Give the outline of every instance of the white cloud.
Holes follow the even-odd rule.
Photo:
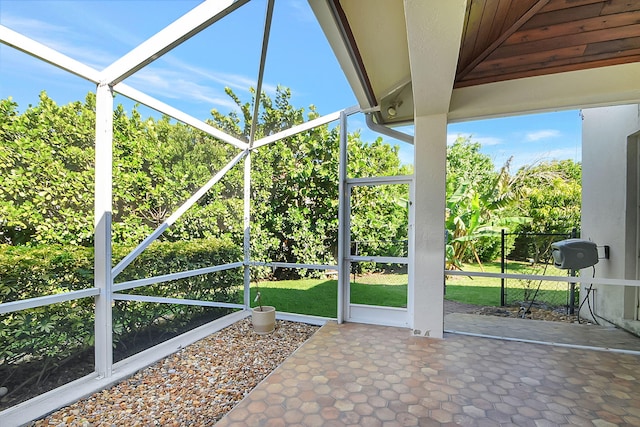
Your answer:
[[[141,91],[157,97],[199,102],[209,104],[212,108],[215,107],[236,110],[237,106],[224,92],[194,81],[184,79],[184,74],[176,71],[166,70],[157,70],[143,69],[127,79],[127,83]]]
[[[61,25],[56,25],[46,21],[3,14],[2,21],[4,25],[25,36],[47,47],[65,55],[95,69],[100,70],[116,59],[114,55],[95,46],[88,46],[81,35],[76,34],[68,27]]]
[[[219,72],[212,69],[187,63],[168,53],[158,61],[158,65],[164,63],[172,67],[171,71],[182,76],[197,76],[203,79],[222,86],[227,86],[233,89],[248,92],[249,87],[256,87],[258,77],[254,78],[239,74]],[[270,94],[276,93],[277,84],[275,85],[263,82],[262,90]]]
[[[7,12],[3,12],[2,17],[2,25],[31,38],[40,38],[41,36],[64,35],[68,35],[70,30],[66,27],[61,25],[55,25],[50,22],[29,18],[16,16]]]
[[[533,132],[526,133],[526,140],[531,142],[534,141],[538,141],[544,139],[548,139],[557,137],[561,135],[561,131],[550,129],[545,130],[541,130]]]

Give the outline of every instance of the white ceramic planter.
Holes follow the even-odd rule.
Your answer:
[[[274,331],[275,327],[275,323],[276,313],[275,307],[271,306],[266,306],[264,305],[260,307],[254,307],[252,310],[252,318],[253,328],[256,333],[260,335],[268,334]]]

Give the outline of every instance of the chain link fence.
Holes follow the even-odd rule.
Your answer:
[[[570,233],[507,233],[503,230],[501,238],[501,273],[526,275],[559,276],[567,273],[554,267],[551,252],[551,245],[556,242],[577,236],[576,229]],[[550,309],[560,309],[569,314],[573,314],[578,300],[578,286],[572,283],[562,282],[555,282],[543,280],[501,278],[501,306],[519,306],[526,312],[532,307]],[[508,255],[505,250],[506,241],[515,237],[514,248]]]

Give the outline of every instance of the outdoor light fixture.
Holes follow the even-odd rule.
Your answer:
[[[395,117],[397,114],[397,109],[402,105],[403,101],[401,100],[396,100],[387,108],[387,112],[390,117]]]

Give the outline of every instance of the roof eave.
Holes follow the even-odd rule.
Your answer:
[[[344,21],[338,1],[330,0],[308,0],[311,7],[340,65],[352,89],[361,109],[365,111],[370,110],[377,107],[377,101],[371,89],[366,75],[366,71],[362,65],[353,42],[348,26]]]

